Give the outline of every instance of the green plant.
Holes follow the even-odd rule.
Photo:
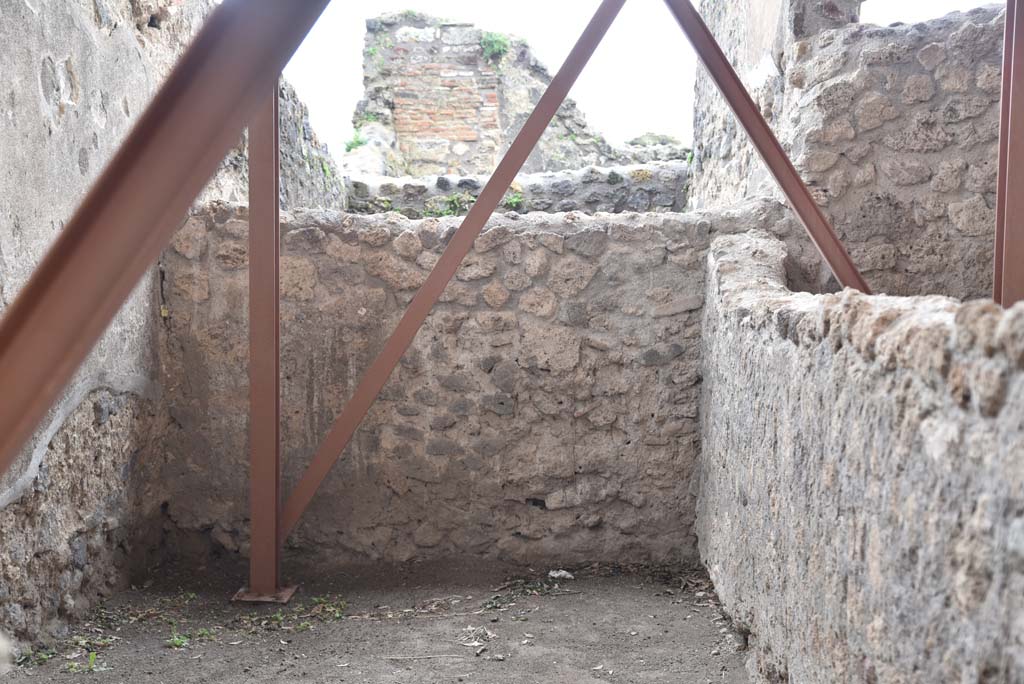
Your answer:
[[[190,640],[189,635],[180,633],[178,631],[175,623],[172,623],[170,638],[166,640],[165,644],[170,648],[175,649],[182,649],[188,647]]]
[[[509,192],[504,201],[504,206],[509,209],[514,211],[518,211],[524,207],[524,197],[521,192],[513,190]]]
[[[356,129],[351,139],[345,145],[346,152],[350,152],[353,150],[366,144],[367,140],[362,135],[360,130]]]
[[[70,673],[91,673],[103,671],[110,668],[103,666],[98,663],[98,654],[94,651],[89,651],[86,663],[73,662],[68,664],[67,668]]]
[[[482,36],[480,42],[485,60],[492,61],[500,60],[509,50],[511,46],[511,40],[506,36],[499,33],[485,32]]]
[[[374,57],[377,55],[378,51],[378,47],[376,46],[372,46],[368,48],[367,47],[366,54],[370,57]]]
[[[344,615],[344,613],[347,608],[347,602],[342,598],[327,596],[313,598],[314,607],[309,614],[311,616],[318,616],[322,620],[340,620]]]
[[[16,666],[23,667],[36,666],[44,664],[57,655],[52,649],[44,648],[39,650],[28,649],[19,656],[15,662]]]
[[[447,196],[430,198],[424,210],[424,215],[433,217],[454,216],[465,214],[476,200],[469,192],[463,192],[461,193],[454,193]]]
[[[360,126],[367,123],[375,123],[379,121],[379,117],[376,113],[370,112],[366,112],[362,114],[359,120]]]
[[[688,154],[687,156],[687,160],[686,160],[688,164],[692,165],[694,161],[694,153],[691,149]]]
[[[389,212],[393,210],[393,203],[390,197],[376,197],[370,200],[369,204],[373,211],[372,213],[378,213]]]

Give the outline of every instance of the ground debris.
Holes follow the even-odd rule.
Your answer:
[[[484,603],[484,610],[504,610],[515,605],[517,599],[532,596],[553,596],[579,594],[579,591],[562,589],[558,581],[549,577],[543,578],[512,578],[492,591],[496,592]]]
[[[431,567],[421,574],[416,566],[392,589],[379,589],[369,573],[363,587],[332,581],[298,594],[289,605],[255,606],[224,601],[234,583],[195,595],[175,587],[137,590],[94,610],[53,653],[38,651],[13,674],[12,684],[29,684],[33,681],[75,684],[107,669],[104,681],[160,684],[172,681],[221,681],[232,684],[256,681],[394,681],[398,669],[412,682],[552,681],[719,681],[722,672],[741,672],[743,665],[734,629],[722,614],[711,585],[683,569],[640,566],[630,575],[620,566],[557,566],[539,569],[502,567],[468,583],[451,580],[462,573]],[[547,577],[553,567],[574,575],[573,581]],[[550,672],[551,677],[537,679],[537,672]],[[694,667],[704,677],[689,677]],[[734,684],[744,680],[721,678]]]
[[[457,641],[462,646],[478,648],[497,637],[497,635],[484,627],[474,627],[470,626],[463,629]]]

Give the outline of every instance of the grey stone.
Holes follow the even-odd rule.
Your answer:
[[[1024,483],[1024,471],[1010,465],[1024,440],[1019,423],[998,425],[993,416],[1021,410],[1024,382],[996,331],[1024,322],[989,303],[963,304],[943,297],[867,297],[848,291],[839,295],[798,294],[785,288],[785,247],[765,234],[726,236],[715,240],[709,260],[709,297],[704,312],[705,375],[697,532],[702,553],[725,609],[753,634],[749,669],[760,683],[771,681],[770,672],[785,672],[792,682],[830,682],[848,678],[851,658],[865,665],[857,680],[891,681],[912,672],[923,681],[985,680],[1013,681],[1023,664],[1003,616],[1022,606],[1016,591],[1024,568],[1013,569],[1014,579],[997,587],[991,580],[1006,563],[1004,554],[993,551],[1019,527],[1020,512],[1007,504]],[[849,637],[821,642],[804,628],[830,616],[842,616]],[[794,581],[806,588],[796,594],[782,589]],[[828,421],[807,419],[826,408]],[[927,588],[912,579],[928,571]],[[779,529],[799,532],[783,541]],[[772,467],[750,467],[771,458]]]
[[[515,411],[515,401],[512,396],[505,394],[497,394],[493,395],[486,395],[481,400],[481,407],[486,410],[500,416],[506,416],[513,415]]]
[[[434,456],[447,456],[456,455],[462,452],[462,448],[457,441],[446,438],[435,437],[427,440],[426,445],[426,454]]]

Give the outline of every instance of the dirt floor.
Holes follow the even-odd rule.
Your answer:
[[[54,649],[24,655],[20,666],[1,680],[4,684],[23,682],[239,683],[250,682],[542,683],[547,684],[606,682],[695,684],[746,683],[742,635],[736,633],[722,613],[708,581],[702,575],[662,568],[571,568],[574,579],[551,579],[550,568],[520,568],[476,562],[421,564],[327,572],[319,568],[292,568],[291,575],[303,579],[300,591],[288,606],[251,606],[227,601],[245,569],[193,572],[199,579],[133,588],[99,607],[88,620],[73,627],[72,637]]]

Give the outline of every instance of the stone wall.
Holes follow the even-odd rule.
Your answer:
[[[688,165],[684,162],[663,162],[639,166],[605,168],[591,167],[579,170],[519,175],[504,198],[502,209],[525,213],[533,211],[558,212],[579,211],[594,213],[681,211],[685,209],[689,182]],[[410,218],[466,214],[490,177],[477,175],[461,176],[442,175],[423,178],[406,177],[364,176],[346,179],[350,210],[359,213],[397,211]]]
[[[63,629],[64,620],[80,614],[98,596],[127,580],[126,555],[133,550],[129,533],[140,519],[130,497],[160,418],[154,379],[159,280],[155,269],[146,275],[9,471],[0,476],[0,630],[8,630],[21,640],[43,639]],[[0,315],[16,295],[146,104],[214,3],[209,0],[91,0],[87,2],[0,2],[0,73],[4,73],[4,89],[0,98],[0,138],[4,151],[0,188]],[[300,185],[301,169],[285,162],[286,197],[311,202],[317,193],[312,182]],[[229,159],[206,195],[221,198],[245,182]],[[310,141],[310,134],[291,134],[296,127],[289,118],[303,113],[300,104],[290,99],[285,110],[285,158],[295,158],[292,141]]]
[[[136,497],[140,462],[149,456],[157,412],[152,398],[143,398],[144,390],[138,387],[125,391],[98,389],[78,397],[72,413],[61,423],[51,423],[40,446],[40,463],[29,488],[13,503],[0,509],[0,623],[13,638],[31,643],[63,632],[67,621],[84,616],[97,599],[108,597],[116,590],[122,588],[133,567],[136,533]]]
[[[343,210],[347,207],[346,187],[344,180],[326,145],[320,142],[310,123],[308,109],[288,82],[282,79],[279,90],[280,154],[280,201],[282,209],[301,208],[319,208]],[[202,193],[197,203],[219,200],[237,202],[248,202],[248,131],[244,131],[242,140],[226,157],[217,173]]]
[[[702,0],[700,7],[701,14],[768,122],[779,135],[788,125],[783,110],[786,85],[783,75],[788,55],[793,51],[793,41],[807,40],[823,31],[857,21],[861,0],[744,0],[726,2]],[[774,183],[727,104],[704,69],[698,65],[696,84],[694,123],[694,181],[691,203],[697,208],[727,206],[743,198],[773,193]]]
[[[1003,24],[1003,12],[991,7],[915,25],[883,28],[855,24],[795,45],[787,71],[786,120],[782,136],[802,174],[832,218],[836,230],[849,241],[852,257],[866,272],[876,291],[892,294],[941,294],[963,298],[990,296],[991,289]]]
[[[365,143],[343,159],[344,166],[356,175],[371,173],[387,175],[490,174],[512,142],[551,80],[547,69],[537,61],[524,41],[486,32],[468,24],[447,22],[414,12],[380,16],[368,21],[364,61],[365,97],[356,110],[357,141]],[[638,146],[631,152],[616,150],[588,126],[573,100],[566,100],[524,166],[526,172],[552,171],[646,160],[685,159],[689,151],[677,145]],[[493,51],[484,50],[488,41],[498,41]]]
[[[999,109],[1003,13],[996,8],[984,8],[923,23],[882,28],[854,23],[828,30],[818,23],[800,33],[790,26],[787,40],[773,61],[768,59],[769,45],[750,53],[751,38],[742,31],[763,35],[756,22],[734,8],[717,4],[707,8],[712,25],[725,34],[725,46],[743,74],[770,75],[764,82],[750,75],[744,79],[804,178],[875,290],[897,295],[940,294],[962,298],[987,296],[990,292]],[[697,127],[691,201],[694,206],[715,206],[748,196],[782,196],[706,75],[698,78]],[[835,289],[835,282],[825,267],[809,276],[817,289]],[[853,6],[836,17],[853,13]]]
[[[494,217],[312,505],[291,543],[307,552],[328,553],[332,560],[401,560],[467,554],[523,560],[695,560],[693,469],[696,457],[700,309],[703,301],[704,257],[711,233],[792,224],[779,206],[768,203],[717,214],[507,214]],[[170,487],[147,495],[180,529],[205,532],[229,551],[247,551],[246,401],[246,214],[235,206],[215,205],[185,225],[163,258],[167,318],[163,329],[162,378],[172,423],[163,462],[151,480]],[[459,223],[456,218],[409,220],[397,214],[367,216],[304,213],[285,217],[282,264],[282,390],[285,478],[290,488]]]
[[[148,100],[157,83],[161,67],[197,27],[206,8],[202,4],[99,2],[2,3],[0,10],[0,71],[5,75],[0,121],[4,158],[0,184],[0,313],[10,303]],[[59,630],[65,618],[77,615],[90,601],[125,579],[123,562],[125,531],[133,519],[124,486],[133,475],[149,424],[146,403],[153,368],[154,278],[146,276],[9,471],[0,476],[0,626],[20,639],[34,639]]]
[[[1024,304],[1006,313],[989,302],[960,303],[943,297],[867,297],[857,294],[815,295],[790,292],[785,286],[783,246],[764,235],[720,237],[712,247],[704,325],[704,386],[697,532],[702,556],[727,611],[752,634],[750,668],[756,682],[1024,682],[1024,675],[1024,367]]]

